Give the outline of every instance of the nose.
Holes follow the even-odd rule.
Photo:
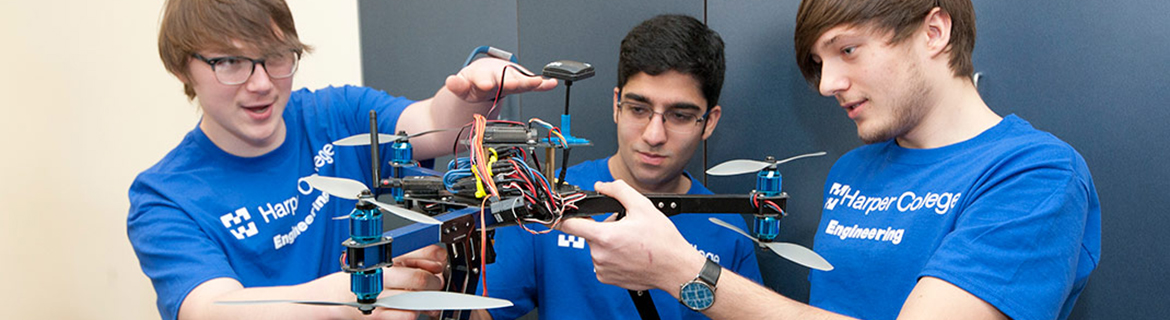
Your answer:
[[[849,89],[850,83],[848,79],[844,74],[843,68],[834,63],[830,63],[830,59],[822,62],[819,84],[819,91],[824,96],[834,96]]]
[[[664,144],[666,141],[665,122],[662,114],[658,113],[653,113],[647,123],[647,124],[643,129],[642,139],[650,146],[658,146]]]
[[[273,88],[273,85],[265,66],[260,64],[256,64],[249,78],[245,83],[245,87],[249,92],[265,93]]]

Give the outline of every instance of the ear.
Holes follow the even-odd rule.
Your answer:
[[[704,140],[708,139],[713,132],[717,125],[721,117],[721,108],[719,105],[715,105],[710,111],[707,116],[708,117],[705,124],[704,132],[702,138]]]
[[[618,103],[620,99],[620,88],[616,87],[614,89],[612,112],[613,118],[614,123],[617,124],[618,120],[619,113],[620,111],[618,107]]]
[[[949,51],[950,40],[952,24],[952,20],[949,14],[938,7],[932,9],[924,19],[923,27],[925,30],[927,54],[932,58],[934,58]]]

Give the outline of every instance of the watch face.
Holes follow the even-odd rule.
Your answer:
[[[714,301],[714,293],[711,287],[704,283],[696,281],[692,281],[683,286],[680,291],[680,300],[690,309],[698,311],[704,310],[710,307]]]

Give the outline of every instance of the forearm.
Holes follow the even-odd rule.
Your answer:
[[[724,268],[717,284],[715,303],[703,313],[712,319],[852,319],[847,317],[830,312],[790,299]],[[672,290],[666,290],[677,298],[679,289],[677,287]]]
[[[334,300],[335,290],[311,282],[294,286],[261,287],[245,288],[236,280],[227,278],[218,278],[202,283],[190,292],[183,302],[178,315],[179,320],[226,319],[288,319],[292,318],[315,319],[337,319],[347,312],[341,307],[333,307],[280,303],[245,305],[228,305],[215,303],[221,301],[266,300]]]
[[[349,276],[341,271],[300,285],[244,288],[240,283],[233,279],[221,278],[210,280],[196,287],[184,300],[178,316],[180,320],[225,319],[406,319],[414,320],[418,316],[417,312],[376,308],[372,315],[362,315],[356,308],[345,306],[329,306],[282,303],[239,305],[216,304],[220,301],[291,300],[325,301],[336,302],[354,302],[355,296],[348,291]],[[420,282],[415,288],[428,289],[438,286],[439,281],[416,280],[402,282]],[[404,275],[413,274],[414,279],[424,275],[423,271],[407,271],[388,280],[392,284],[403,284],[394,281]],[[383,296],[396,293],[384,291]]]
[[[716,284],[716,296],[715,303],[702,313],[713,319],[850,319],[850,318],[807,305],[783,296],[724,267]],[[654,261],[661,262],[652,269],[658,271],[646,277],[653,279],[653,286],[665,291],[678,299],[682,285],[696,277],[707,260],[690,246],[680,245],[659,252]]]

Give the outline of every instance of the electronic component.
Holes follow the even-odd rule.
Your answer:
[[[591,64],[587,63],[569,60],[559,60],[546,64],[542,70],[542,76],[558,79],[571,82],[585,79],[591,77],[595,74],[594,68]]]

